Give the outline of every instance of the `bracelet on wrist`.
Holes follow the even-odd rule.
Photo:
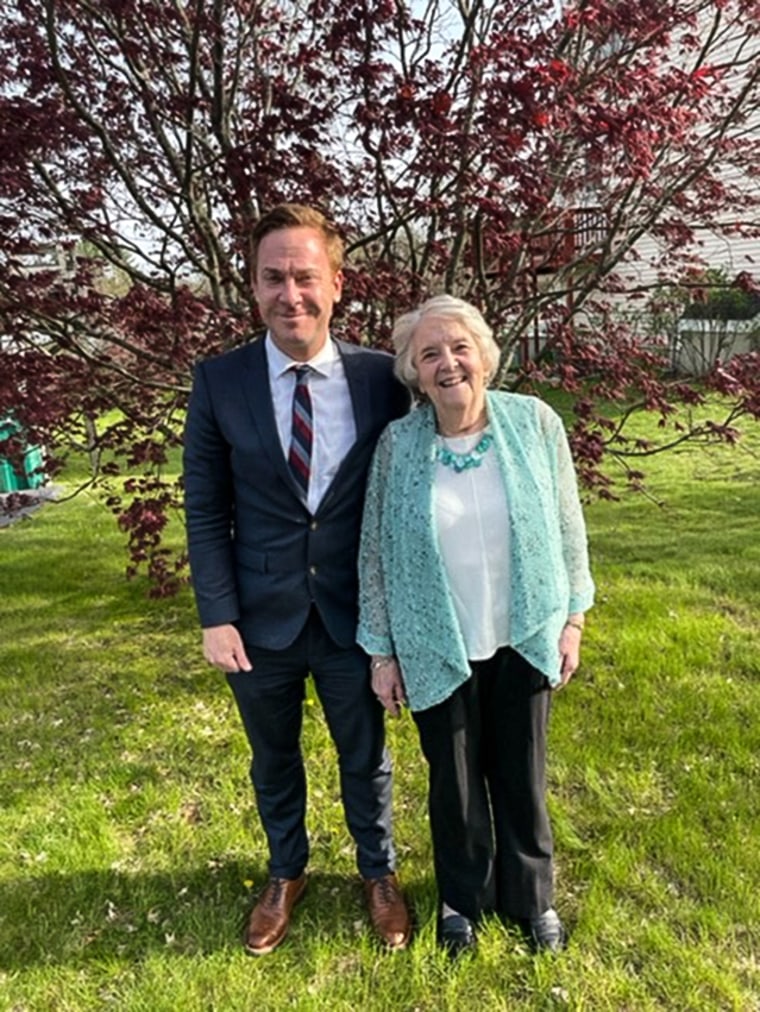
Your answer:
[[[584,629],[584,623],[578,621],[572,620],[567,620],[564,627],[571,627],[576,629],[582,633]]]
[[[374,671],[389,664],[393,662],[394,658],[393,656],[386,656],[382,657],[379,657],[372,660],[370,666],[370,670]]]

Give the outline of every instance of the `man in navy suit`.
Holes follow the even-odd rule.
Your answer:
[[[286,936],[293,908],[305,890],[308,841],[305,828],[306,784],[300,741],[305,681],[310,672],[338,755],[343,806],[374,927],[390,948],[405,948],[412,928],[396,877],[391,824],[391,768],[384,742],[383,709],[371,692],[367,658],[356,645],[357,599],[357,551],[367,469],[377,438],[387,423],[408,410],[408,395],[393,377],[391,355],[335,341],[328,332],[333,309],[341,295],[343,246],[337,230],[320,212],[302,205],[283,204],[261,217],[252,231],[252,289],[267,330],[266,337],[197,365],[186,424],[184,459],[187,529],[192,577],[201,624],[205,659],[227,674],[252,750],[251,778],[269,849],[269,881],[251,914],[243,941],[248,954],[269,954]],[[288,460],[295,435],[303,444],[300,461]],[[306,385],[306,405],[295,406],[297,382]]]

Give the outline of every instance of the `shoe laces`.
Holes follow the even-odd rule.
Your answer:
[[[396,902],[397,895],[397,891],[393,882],[389,877],[383,877],[376,880],[374,887],[378,903],[387,906],[389,906]]]
[[[267,886],[261,901],[263,906],[271,907],[275,907],[279,904],[286,885],[287,880],[282,878],[272,878]]]

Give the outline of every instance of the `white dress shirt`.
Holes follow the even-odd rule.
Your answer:
[[[350,394],[341,357],[333,341],[328,339],[322,349],[306,363],[293,360],[278,348],[268,332],[265,341],[270,386],[277,428],[283,453],[287,461],[291,441],[292,403],[296,380],[294,368],[308,364],[312,371],[309,376],[309,390],[311,395],[313,440],[307,506],[313,515],[338,470],[342,461],[356,440],[356,427]]]
[[[469,660],[487,660],[500,648],[509,644],[510,580],[510,533],[507,500],[496,454],[492,448],[481,458],[480,466],[458,472],[437,462],[435,467],[433,502],[438,543]],[[481,439],[482,433],[460,437],[439,437],[440,441],[455,454],[466,454]]]

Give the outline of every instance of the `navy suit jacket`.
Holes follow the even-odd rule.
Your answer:
[[[282,650],[292,643],[305,624],[311,605],[315,604],[327,630],[338,646],[354,645],[357,620],[357,554],[367,471],[376,441],[387,423],[409,410],[410,395],[394,377],[392,356],[338,341],[355,417],[357,437],[313,516],[309,512],[290,473],[278,435],[271,396],[264,341],[259,338],[248,345],[197,364],[185,428],[184,451],[185,506],[191,574],[202,627],[235,623],[247,645]]]

